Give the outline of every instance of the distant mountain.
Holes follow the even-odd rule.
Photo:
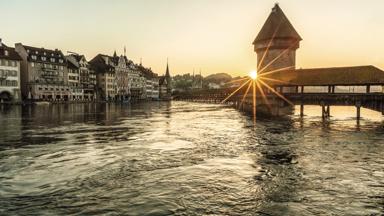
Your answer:
[[[215,83],[217,84],[224,83],[228,82],[232,80],[232,78],[229,74],[223,73],[215,73],[217,74],[213,74],[208,76],[204,78],[204,82],[211,83]]]

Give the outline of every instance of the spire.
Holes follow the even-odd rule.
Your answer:
[[[126,46],[124,46],[124,56],[126,56]]]
[[[268,40],[274,38],[290,39],[294,39],[299,41],[303,40],[302,39],[288,19],[277,3],[276,3],[271,12],[269,16],[263,26],[261,30],[254,41],[253,44],[255,44],[260,41]]]
[[[115,49],[113,56],[115,59],[117,56],[117,54]]]
[[[166,72],[165,76],[168,77],[170,77],[169,67],[168,62],[168,57],[167,60]]]

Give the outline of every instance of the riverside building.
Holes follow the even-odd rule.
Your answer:
[[[115,64],[113,60],[113,57],[107,55],[99,54],[91,60],[90,63],[91,68],[95,71],[96,75],[96,83],[97,81],[96,90],[96,96],[97,94],[99,100],[112,101],[116,99],[117,92],[116,75]]]
[[[23,99],[49,101],[69,101],[71,93],[68,84],[68,74],[66,60],[62,52],[58,49],[52,50],[50,49],[38,48],[17,43],[15,45],[15,49],[22,58],[21,67],[21,90]]]
[[[9,47],[2,43],[2,41],[0,38],[0,103],[5,102],[21,102],[20,79],[20,67],[22,59],[21,58],[14,48]]]
[[[75,101],[76,100],[92,101],[96,99],[96,76],[95,72],[87,61],[84,55],[81,55],[73,53],[65,57],[67,58],[68,64],[68,80],[69,84],[72,88],[72,93]]]

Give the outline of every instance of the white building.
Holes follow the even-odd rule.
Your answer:
[[[21,58],[14,48],[9,47],[2,43],[0,38],[0,102],[21,102],[20,79],[20,67],[22,59]]]

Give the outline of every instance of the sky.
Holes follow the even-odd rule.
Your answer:
[[[0,38],[9,46],[19,42],[27,45],[52,49],[58,48],[65,54],[70,50],[86,56],[89,61],[99,53],[112,55],[115,50],[119,54],[123,54],[125,45],[127,57],[138,63],[142,60],[144,65],[151,68],[160,75],[165,73],[167,57],[172,75],[203,71],[203,75],[223,72],[236,76],[243,76],[256,68],[256,53],[254,53],[252,43],[277,0],[0,0]],[[303,39],[301,46],[297,51],[297,68],[365,65],[374,65],[384,70],[384,12],[384,0],[279,0],[279,5]]]

